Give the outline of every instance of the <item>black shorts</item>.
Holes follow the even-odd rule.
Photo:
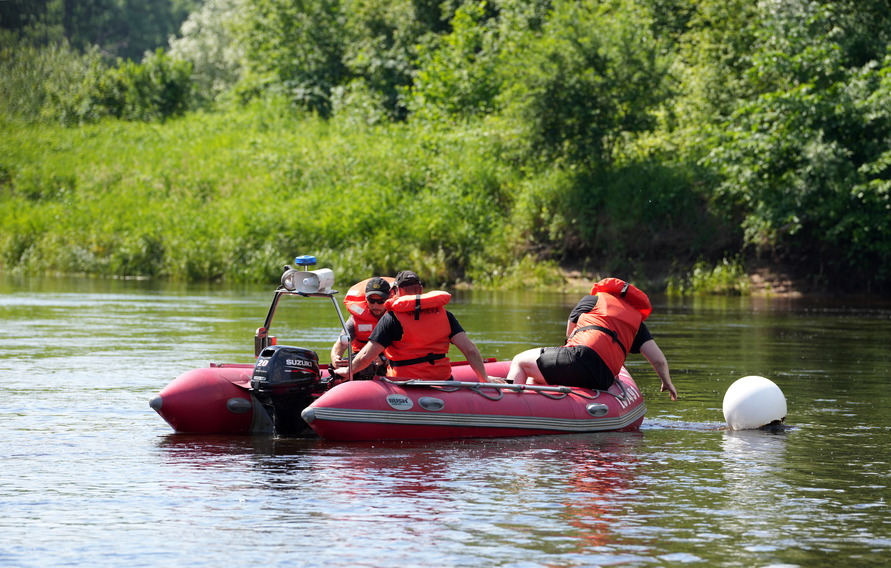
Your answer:
[[[582,387],[593,389],[605,390],[611,386],[615,379],[613,374],[597,353],[590,347],[579,345],[561,347],[550,347],[542,348],[537,363],[538,367],[548,384]]]

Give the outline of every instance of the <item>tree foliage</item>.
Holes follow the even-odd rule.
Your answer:
[[[452,30],[446,34],[431,34],[418,47],[417,69],[411,87],[409,107],[416,119],[434,121],[459,117],[464,118],[489,114],[494,110],[496,98],[500,91],[500,73],[499,32],[485,2],[458,7],[452,20]]]
[[[286,93],[292,100],[322,116],[329,116],[331,108],[331,92],[337,86],[346,82],[348,71],[344,61],[345,46],[342,40],[344,33],[344,22],[338,0],[259,0],[250,3],[250,14],[246,45],[249,69],[255,76],[254,81],[278,91]]]
[[[568,162],[593,167],[609,165],[616,144],[623,135],[647,130],[654,125],[653,109],[668,96],[666,77],[668,68],[658,41],[652,34],[646,11],[637,2],[557,1],[541,32],[529,32],[523,48],[506,63],[511,85],[505,92],[507,113],[514,115],[533,154],[547,160],[564,159]]]
[[[175,33],[181,23],[189,13],[200,5],[199,0],[6,0],[0,3],[0,27],[17,32],[27,41],[38,45],[57,44],[64,39],[77,50],[86,50],[94,46],[112,58],[140,60],[145,52],[153,52],[159,47],[164,47],[169,36]]]
[[[429,9],[421,2],[410,3],[402,1],[380,0],[355,0],[342,3],[345,21],[344,30],[344,62],[348,70],[347,86],[353,91],[364,89],[375,97],[383,113],[394,121],[406,118],[406,106],[401,93],[412,84],[416,44],[420,37],[429,32],[424,14]]]
[[[714,192],[715,203],[726,211],[738,211],[746,242],[757,250],[821,268],[828,285],[841,286],[852,274],[865,281],[887,282],[891,274],[888,263],[891,246],[891,226],[882,220],[890,211],[888,152],[891,132],[887,102],[890,57],[858,67],[847,66],[854,58],[846,46],[855,46],[832,7],[803,2],[768,5],[747,74],[756,94],[739,102],[734,113],[725,121],[707,162],[722,176]]]
[[[206,0],[199,9],[191,13],[181,27],[179,36],[170,38],[169,54],[172,58],[188,62],[192,67],[192,80],[195,86],[196,102],[216,100],[236,86],[244,71],[245,61],[245,50],[241,37],[243,36],[248,7],[248,0]]]

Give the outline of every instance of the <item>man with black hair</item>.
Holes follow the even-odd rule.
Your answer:
[[[481,382],[490,382],[481,355],[453,314],[444,308],[451,296],[445,291],[433,291],[424,294],[422,281],[415,272],[407,270],[398,273],[394,282],[397,295],[388,302],[389,310],[380,320],[371,335],[368,342],[353,359],[354,373],[363,369],[383,353],[388,359],[387,377],[446,380],[451,378],[451,365],[448,356],[449,347],[453,344],[461,351]],[[348,373],[348,369],[337,369],[335,373],[344,376]]]
[[[351,348],[350,357],[354,357],[366,344],[371,334],[381,318],[386,312],[386,302],[391,294],[391,287],[389,281],[393,278],[374,277],[357,284],[348,292],[344,302],[350,315],[345,324],[345,329],[349,339],[349,344]],[[331,351],[332,368],[349,367],[349,359],[341,357],[347,348],[347,344],[338,339],[333,345]],[[354,373],[354,378],[367,379],[386,373],[386,361],[380,357],[371,364],[365,368],[361,374]],[[364,282],[364,291],[361,290]]]
[[[515,384],[562,385],[604,390],[610,387],[619,373],[629,353],[640,353],[647,359],[661,380],[661,391],[668,392],[672,400],[677,400],[678,394],[672,382],[667,361],[644,322],[653,310],[648,297],[636,287],[616,278],[606,278],[593,285],[591,294],[581,299],[571,313],[567,323],[566,343],[562,346],[529,349],[518,354],[512,360],[507,380]]]

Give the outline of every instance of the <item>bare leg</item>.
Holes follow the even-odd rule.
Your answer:
[[[507,378],[508,382],[512,382],[515,384],[547,384],[538,367],[537,362],[540,352],[540,348],[535,348],[517,354],[512,360],[509,372]]]

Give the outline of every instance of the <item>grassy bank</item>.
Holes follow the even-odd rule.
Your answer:
[[[432,3],[401,1],[385,3],[209,2],[192,14],[182,37],[136,61],[113,60],[97,47],[73,47],[49,13],[43,29],[25,27],[0,32],[0,270],[199,279],[270,280],[294,253],[315,252],[355,279],[412,265],[432,282],[503,287],[562,284],[566,273],[619,276],[652,289],[748,293],[744,280],[757,269],[788,267],[789,279],[813,291],[888,293],[891,276],[891,158],[891,64],[887,2],[805,2],[778,9],[770,3],[662,0]]]
[[[108,121],[75,129],[4,123],[0,156],[0,262],[3,270],[33,273],[55,272],[244,281],[277,279],[282,263],[297,253],[313,253],[338,266],[343,278],[358,279],[375,272],[390,273],[410,265],[434,282],[470,280],[505,283],[517,270],[544,282],[558,278],[553,264],[532,263],[511,249],[505,225],[512,204],[499,197],[520,178],[491,152],[485,134],[465,132],[433,138],[399,125],[378,129],[297,117],[275,105],[256,105],[246,111],[226,114],[194,114],[162,125]]]

